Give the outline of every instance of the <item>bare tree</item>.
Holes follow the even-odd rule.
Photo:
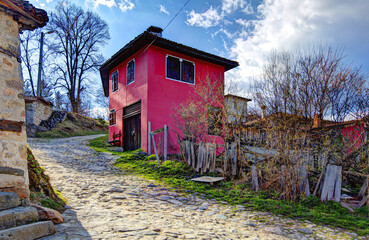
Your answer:
[[[40,30],[38,29],[34,31],[25,31],[21,36],[21,53],[22,51],[21,57],[24,73],[24,81],[26,85],[25,86],[30,88],[27,92],[33,95],[34,96],[36,96],[35,82],[34,81],[35,68],[37,65],[37,61],[36,59],[38,47],[38,40],[37,38],[40,34]]]
[[[84,11],[82,8],[64,1],[62,1],[56,6],[55,11],[51,13],[51,20],[47,27],[49,31],[54,31],[55,40],[50,47],[55,56],[54,71],[56,75],[56,86],[64,89],[67,93],[73,112],[79,112],[82,105],[82,93],[88,88],[89,74],[97,70],[103,61],[103,56],[99,53],[100,47],[104,46],[110,38],[108,26],[98,15],[90,11]]]

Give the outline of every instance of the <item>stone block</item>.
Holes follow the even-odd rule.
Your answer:
[[[0,212],[0,230],[2,230],[10,228],[31,223],[36,222],[39,220],[38,214],[36,209],[32,207],[17,207],[15,208],[9,209],[1,211]]]
[[[38,215],[40,220],[51,220],[53,223],[58,224],[63,223],[63,218],[61,214],[57,211],[46,207],[44,207],[37,205],[32,204],[31,206],[37,209]]]
[[[3,230],[0,231],[0,239],[5,240],[32,240],[54,234],[55,232],[54,224],[50,221],[47,221],[43,222],[38,222],[26,225],[19,226],[14,228]]]
[[[21,203],[17,194],[16,193],[8,192],[0,192],[0,210],[1,210],[7,209],[19,206]]]

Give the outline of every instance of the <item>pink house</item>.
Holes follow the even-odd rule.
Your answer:
[[[148,153],[149,139],[149,122],[151,131],[168,126],[168,153],[179,153],[176,133],[173,128],[173,118],[174,108],[185,101],[195,90],[198,85],[209,79],[212,84],[218,84],[224,87],[224,72],[238,66],[237,62],[233,61],[211,54],[162,38],[162,28],[150,26],[146,31],[139,35],[116,53],[101,66],[100,70],[105,96],[109,97],[110,122],[109,133],[109,140],[123,146],[124,150],[134,150],[139,148]]]

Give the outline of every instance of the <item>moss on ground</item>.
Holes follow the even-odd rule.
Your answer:
[[[50,182],[50,178],[45,173],[45,169],[39,165],[38,161],[37,161],[29,148],[27,148],[27,156],[28,168],[30,193],[30,199],[32,203],[40,204],[41,205],[58,211],[62,213],[65,210],[64,207],[66,203],[66,199],[62,195],[61,193],[57,191],[51,186]]]
[[[317,224],[322,224],[354,231],[361,235],[369,235],[369,212],[367,207],[363,207],[351,213],[339,204],[333,201],[321,202],[317,197],[313,196],[302,198],[298,201],[294,202],[281,199],[280,196],[272,191],[252,191],[250,184],[237,184],[231,180],[221,182],[213,186],[194,182],[189,180],[198,174],[181,162],[169,160],[165,162],[159,167],[155,157],[150,156],[146,157],[140,154],[137,154],[140,150],[135,151],[117,152],[112,153],[120,156],[115,165],[119,168],[131,173],[138,174],[145,178],[154,180],[186,193],[198,193],[208,198],[235,205],[242,205],[252,210],[266,211],[296,219],[307,220]],[[90,146],[97,151],[113,151],[106,143],[107,135],[90,141]]]

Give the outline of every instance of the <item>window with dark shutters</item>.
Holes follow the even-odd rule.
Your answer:
[[[118,90],[118,71],[114,71],[116,72],[113,72],[112,77],[112,92],[114,92]]]
[[[111,126],[116,124],[116,111],[117,110],[113,109],[110,111],[109,118],[109,125]]]
[[[135,74],[134,75],[135,71],[135,63],[134,59],[130,61],[127,65],[127,85],[128,85],[133,82],[134,82]]]

